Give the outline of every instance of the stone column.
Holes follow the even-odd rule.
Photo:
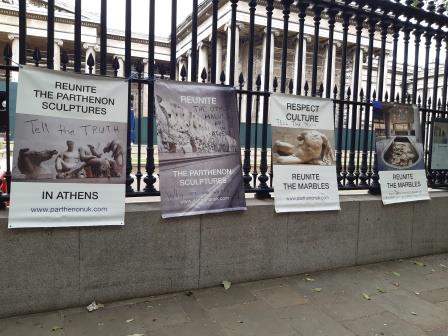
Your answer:
[[[198,67],[198,82],[202,82],[202,80],[201,75],[204,68],[206,69],[207,73],[207,79],[211,78],[210,77],[208,63],[208,46],[203,42],[199,42],[198,45],[199,54],[198,61],[199,66]]]
[[[334,42],[333,45],[333,49],[331,63],[330,91],[330,97],[334,96],[333,95],[332,93],[335,85],[336,59],[336,55],[337,49],[341,47],[341,43],[339,42]],[[325,52],[324,72],[323,77],[324,92],[323,96],[326,97],[327,74],[327,70],[330,63],[330,61],[328,58],[328,51],[329,45],[327,42],[327,48]]]
[[[54,70],[59,71],[60,71],[61,65],[61,48],[63,45],[63,41],[61,40],[55,40],[54,45]]]
[[[192,75],[191,77],[192,71],[192,63],[191,50],[188,50],[186,56],[187,54],[187,73],[188,71],[187,79],[188,81],[192,81]]]
[[[301,87],[303,93],[303,88],[305,84],[306,77],[307,51],[307,43],[311,42],[311,37],[307,36],[304,36],[303,40],[303,44],[302,65],[302,82]],[[294,80],[293,78],[294,86],[294,93],[298,85],[297,84],[298,67],[299,53],[299,36],[298,34],[296,40],[295,53],[294,74]]]
[[[177,61],[178,63],[178,76],[177,80],[181,81],[182,79],[181,73],[183,65],[187,69],[186,63],[185,60],[185,56],[183,55],[179,57]]]
[[[217,61],[216,66],[216,82],[219,83],[220,83],[220,78],[222,70],[222,56],[223,52],[222,39],[219,33],[217,35],[216,60]]]
[[[227,40],[226,61],[226,84],[229,84],[230,74],[230,55],[231,33],[231,23],[227,24],[225,29],[227,30]],[[235,78],[235,84],[237,84],[238,77],[239,73],[238,74],[239,56],[240,32],[240,24],[236,23],[235,36]]]
[[[389,56],[389,52],[385,52],[384,69],[384,78],[383,83],[379,83],[380,73],[380,67],[381,59],[380,61],[381,54],[379,54],[378,59],[378,63],[377,82],[377,88],[376,90],[378,94],[380,85],[383,87],[383,99],[387,91],[388,95],[390,95],[390,89],[388,79],[388,70]]]
[[[275,30],[272,30],[271,33],[270,57],[269,71],[269,75],[270,81],[269,88],[272,92],[272,86],[274,70],[274,61],[275,55],[274,51],[275,43],[275,37],[279,37],[279,32]],[[267,37],[266,32],[266,28],[264,31],[262,54],[261,72],[262,90],[264,90],[265,65],[266,63],[266,41]]]
[[[88,74],[89,72],[89,68],[87,63],[89,55],[92,55],[94,60],[95,60],[95,56],[95,52],[98,51],[98,47],[99,46],[95,45],[84,44],[84,49],[86,49],[85,66],[85,73]],[[96,68],[96,61],[95,61],[95,65],[92,68],[92,74],[95,74]],[[121,68],[121,65],[120,66]]]
[[[269,69],[269,91],[273,91],[273,84],[272,86],[274,74],[274,61],[275,55],[274,51],[275,43],[275,37],[279,37],[279,32],[273,29],[271,32],[270,58]],[[262,52],[262,56],[261,69],[260,74],[261,72],[261,90],[264,91],[265,72],[266,56],[266,44],[267,36],[265,28],[264,32]],[[258,122],[262,123],[264,98],[260,98],[260,105],[259,112],[260,110]]]
[[[119,66],[119,68],[117,72],[117,76],[120,77],[124,77],[124,56],[122,55],[114,55],[113,57],[115,60],[115,56],[117,58]]]
[[[12,54],[12,65],[16,66],[19,62],[19,36],[14,34],[8,34],[8,38],[11,42]],[[18,72],[16,71],[12,71],[10,72],[11,76],[11,81],[16,82],[18,81]]]
[[[142,101],[142,116],[144,116],[144,117],[148,116],[148,86],[146,83],[144,86],[143,84]],[[148,59],[143,59],[144,69],[143,77],[146,78],[149,76],[149,66]]]
[[[357,91],[358,100],[359,102],[359,95],[361,88],[363,88],[362,82],[363,76],[363,66],[364,52],[364,48],[362,47],[360,48],[360,52],[359,73],[358,78],[354,78],[355,74],[356,68],[355,70],[356,62],[356,47],[354,47],[353,52],[352,77],[351,84],[352,98],[355,94],[354,89],[354,85],[356,80],[358,84],[358,93]]]
[[[388,77],[389,71],[389,63],[390,53],[388,52],[387,51],[385,55],[384,78],[384,84],[383,82],[384,90],[384,96],[387,91],[388,94],[390,99],[390,82]]]
[[[222,70],[223,47],[222,44],[222,38],[219,32],[219,30],[217,36],[216,55],[216,83],[220,83],[220,77]],[[211,49],[212,35],[209,36],[210,47]]]

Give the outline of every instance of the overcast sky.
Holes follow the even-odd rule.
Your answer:
[[[156,36],[168,37],[170,33],[171,9],[171,0],[155,0],[156,13],[155,32]],[[148,33],[149,0],[132,0],[132,31],[137,33]],[[108,1],[108,26],[113,29],[117,29],[124,30],[125,26],[125,0]],[[177,23],[182,22],[192,11],[192,0],[178,0]],[[100,13],[101,4],[101,0],[82,0],[82,10],[86,10],[91,12]],[[74,0],[64,0],[68,3],[74,4]],[[200,4],[204,0],[198,0]]]

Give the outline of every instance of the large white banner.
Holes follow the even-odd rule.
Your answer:
[[[378,168],[380,180],[382,200],[385,205],[397,203],[430,199],[428,191],[425,169],[424,156],[418,108],[414,105],[410,105],[391,103],[378,103],[374,105],[374,119],[376,142],[376,151]]]
[[[9,227],[13,228],[124,225],[125,191],[125,172],[127,121],[127,83],[123,80],[73,74],[25,66],[20,69],[17,97],[16,127],[12,168],[11,205],[9,215]]]
[[[340,210],[339,196],[337,183],[334,147],[334,130],[333,107],[333,101],[319,98],[304,97],[281,94],[273,94],[270,100],[270,104],[272,131],[272,152],[274,169],[275,208],[276,212],[288,212],[332,210]]]

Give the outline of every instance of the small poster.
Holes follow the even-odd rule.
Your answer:
[[[9,215],[9,228],[123,225],[125,206],[125,170],[127,123],[127,83],[123,80],[95,76],[88,76],[24,66],[19,73],[16,125],[12,169],[11,204]]]
[[[246,206],[242,176],[241,155],[239,140],[239,122],[235,89],[230,87],[159,80],[155,82],[155,99],[160,175],[161,209],[163,218],[241,210],[245,210]]]
[[[432,153],[431,158],[431,170],[448,170],[448,119],[435,119],[434,122],[432,138],[432,146],[431,151]]]
[[[381,187],[382,200],[385,205],[389,204],[429,199],[426,176],[421,131],[417,106],[411,105],[392,103],[378,103],[374,105],[374,124],[376,140],[376,154]]]
[[[334,130],[333,101],[326,99],[295,96],[283,94],[273,94],[270,99],[270,104],[272,131],[272,147],[275,199],[275,212],[296,212],[334,210],[340,210],[339,196],[336,173],[334,146]]]

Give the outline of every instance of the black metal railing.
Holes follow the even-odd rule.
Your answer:
[[[421,117],[428,182],[430,186],[448,186],[448,172],[431,170],[431,130],[435,118],[448,118],[447,106],[448,61],[444,66],[442,79],[440,69],[440,54],[443,46],[448,55],[448,18],[444,4],[435,7],[433,0],[425,4],[420,0],[393,1],[389,0],[284,0],[280,2],[272,0],[207,0],[198,6],[198,0],[192,0],[192,12],[189,30],[191,35],[191,69],[181,66],[179,80],[186,81],[189,73],[192,81],[196,82],[199,74],[202,82],[221,83],[236,86],[240,116],[244,115],[242,152],[244,185],[247,192],[255,193],[260,198],[269,197],[272,190],[272,162],[269,149],[269,101],[271,83],[273,92],[332,98],[334,103],[337,174],[339,189],[368,189],[378,193],[379,183],[374,144],[372,109],[372,100],[418,104]],[[132,0],[126,0],[124,44],[124,76],[129,79],[128,96],[136,92],[136,121],[137,135],[136,143],[132,146],[130,121],[128,127],[126,178],[126,196],[158,196],[157,155],[154,145],[154,79],[176,80],[177,24],[177,0],[172,0],[170,52],[170,62],[156,62],[154,55],[156,43],[154,34],[156,9],[155,0],[149,0],[149,28],[146,73],[141,60],[132,55]],[[19,53],[17,61],[24,65],[31,56],[35,66],[43,66],[43,53],[47,68],[54,69],[54,36],[55,22],[54,1],[48,1],[47,38],[47,49],[45,53],[36,48],[32,54],[27,49],[27,19],[26,0],[20,0],[18,9],[19,25]],[[247,66],[247,78],[242,73],[235,79],[237,12],[242,1],[247,3],[249,10]],[[82,0],[75,0],[73,50],[61,49],[61,71],[67,71],[69,67],[80,74],[83,62],[81,52]],[[118,76],[120,65],[119,59],[108,57],[107,0],[101,0],[99,74]],[[225,8],[230,8],[230,37],[226,47],[230,49],[228,71],[217,74],[218,51],[217,47],[219,12]],[[211,37],[210,68],[198,69],[198,21],[198,12],[211,12],[212,22],[210,30]],[[271,74],[271,57],[273,14],[277,10],[283,13],[283,32],[279,80]],[[265,15],[265,51],[262,75],[257,72],[254,61],[257,36],[256,17],[260,13]],[[310,80],[303,79],[307,69],[303,68],[305,20],[307,16],[313,17],[314,29]],[[288,77],[289,28],[291,22],[298,23],[298,51],[296,78]],[[5,78],[8,98],[12,72],[18,72],[18,64],[11,63],[14,57],[10,44],[5,47],[0,69]],[[356,42],[354,46],[354,71],[351,82],[347,79],[350,27],[354,27]],[[341,22],[342,36],[339,68],[334,69],[331,61],[336,54],[334,47],[336,22]],[[6,127],[6,177],[9,191],[11,182],[9,118]],[[361,39],[368,35],[368,45],[364,87],[358,80],[362,75]],[[326,69],[319,69],[320,46],[325,40],[329,43],[325,56],[329,59]],[[90,76],[94,74],[95,61],[91,55],[84,60]],[[408,59],[411,36],[414,42],[414,61],[412,66]],[[388,42],[392,42],[392,64],[385,62]],[[391,73],[390,91],[385,91],[385,70]],[[404,59],[399,76],[398,48],[403,48]],[[378,76],[374,76],[374,57],[379,51]],[[144,93],[146,97],[148,116],[145,122],[143,116]],[[326,72],[326,83],[319,82],[319,71]],[[336,86],[331,74],[336,69],[340,75]],[[328,28],[325,38],[321,36],[321,28]],[[5,113],[9,116],[9,102],[7,97]],[[417,93],[421,82],[423,89],[421,96]],[[431,59],[430,49],[435,50],[435,58]],[[131,117],[131,103],[129,103],[128,122]],[[223,7],[225,2],[230,2],[230,7]],[[419,56],[424,50],[424,62]],[[144,139],[142,128],[147,130]],[[381,45],[375,48],[375,40]]]

